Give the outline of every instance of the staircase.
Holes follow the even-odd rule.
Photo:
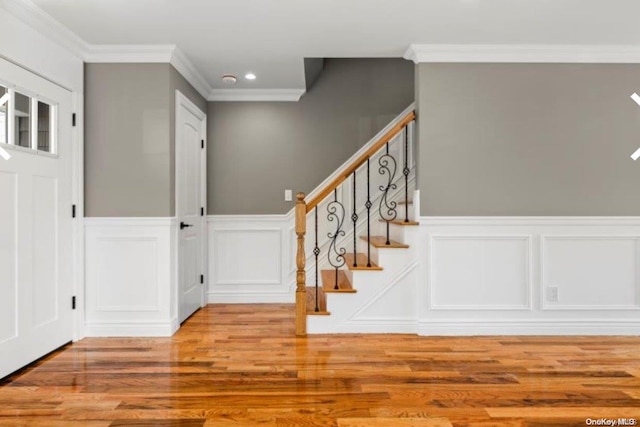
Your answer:
[[[296,333],[300,336],[319,333],[360,332],[406,332],[406,324],[415,324],[411,306],[415,306],[417,254],[415,250],[417,235],[417,215],[413,202],[415,185],[415,169],[413,159],[413,141],[415,118],[413,108],[409,107],[329,179],[307,197],[301,193],[297,194],[295,231],[297,236],[296,272]]]

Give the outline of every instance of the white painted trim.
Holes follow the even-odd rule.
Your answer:
[[[174,155],[175,159],[174,180],[176,225],[180,220],[180,204],[181,197],[179,176],[182,172],[182,160],[183,152],[181,143],[180,120],[182,114],[182,107],[195,116],[200,122],[200,137],[204,142],[203,148],[198,151],[200,159],[200,201],[203,208],[207,205],[207,119],[207,114],[181,92],[176,89],[175,94],[175,134]],[[175,281],[175,297],[174,302],[176,311],[180,314],[180,303],[181,299],[179,290],[181,261],[180,244],[180,234],[177,226],[173,237],[171,251],[172,263],[175,267],[174,277]],[[206,279],[209,275],[208,262],[208,226],[205,214],[199,218],[200,224],[200,249],[201,273]],[[201,308],[206,304],[207,287],[206,283],[202,285]]]
[[[176,224],[176,218],[172,217],[88,217],[84,219],[85,227],[163,227],[167,227]]]
[[[205,122],[205,127],[206,125],[206,120],[207,116],[206,113],[199,109],[200,108],[187,97],[178,90],[175,90],[175,101],[176,113],[181,105],[186,108],[200,120]],[[206,126],[204,130],[205,137],[206,135]],[[176,138],[179,136],[176,130]],[[206,150],[206,143],[205,148]]]
[[[435,319],[423,320],[418,323],[418,334],[425,336],[459,336],[482,335],[608,335],[640,335],[640,320],[630,319],[564,319],[553,319],[518,320],[506,319],[495,320],[481,319],[456,319],[448,320]]]
[[[640,311],[640,259],[637,258],[640,254],[640,234],[613,235],[609,234],[551,234],[544,233],[540,235],[540,306],[542,311],[597,311],[601,310],[626,311]],[[576,241],[585,240],[627,240],[635,242],[636,252],[636,281],[635,285],[636,289],[636,301],[630,301],[630,304],[620,305],[578,305],[561,304],[548,302],[545,297],[545,289],[552,284],[547,282],[547,269],[545,253],[549,242],[554,240],[572,240]]]
[[[183,52],[177,46],[170,44],[130,45],[108,45],[90,44],[54,18],[30,0],[2,0],[0,6],[16,17],[77,57],[89,63],[170,63],[205,99],[210,95],[212,88],[206,79]]]
[[[209,303],[293,303],[295,294],[289,288],[291,276],[287,268],[289,260],[290,248],[288,232],[292,219],[286,215],[212,215],[207,218],[207,228],[209,235],[209,274],[207,278]],[[220,266],[226,266],[220,258],[230,252],[240,257],[250,250],[253,257],[256,253],[269,257],[269,264],[253,263],[250,274],[245,274],[241,271],[229,270],[221,274]],[[251,236],[250,243],[245,238],[242,244],[251,244],[251,248],[240,245],[241,241],[234,238],[227,238],[228,246],[220,246],[219,236],[225,236],[225,233],[240,233]],[[270,237],[265,240],[265,233]]]
[[[281,261],[285,255],[282,251],[283,236],[282,235],[282,227],[247,227],[237,228],[232,227],[228,228],[215,228],[215,233],[219,234],[224,233],[244,233],[249,232],[254,233],[270,233],[277,234],[279,239],[277,248],[271,248],[276,251],[277,251],[278,257]],[[219,286],[238,285],[274,285],[279,286],[282,282],[282,262],[280,262],[278,266],[277,278],[269,280],[216,280],[215,284]],[[216,270],[218,270],[218,260],[215,258],[213,265],[213,277],[217,279]]]
[[[290,293],[259,293],[253,292],[249,293],[231,292],[212,292],[208,294],[208,304],[244,304],[248,303],[255,304],[284,303],[295,303],[295,296]]]
[[[360,308],[350,315],[349,315],[344,323],[349,325],[354,324],[366,324],[379,322],[382,320],[371,317],[369,318],[359,316],[370,308],[384,296],[387,295],[388,291],[394,287],[407,276],[419,267],[419,262],[414,260],[397,273],[395,277],[390,278],[388,282],[378,293],[368,300],[363,303]],[[397,317],[391,321],[400,323],[404,322],[416,325],[415,324],[416,320],[415,317]]]
[[[175,218],[136,218],[88,218],[84,219],[85,229],[85,303],[84,336],[170,336],[177,328],[177,315],[173,307],[176,284],[172,247],[177,226]],[[134,279],[141,286],[147,286],[144,294],[138,293],[136,302],[132,303],[130,292],[120,282],[120,278],[129,278],[143,273],[140,280]],[[145,257],[134,260],[121,253],[122,247],[118,242],[141,245],[138,251],[144,251]],[[104,265],[105,259],[109,259],[112,264]],[[107,277],[114,271],[116,276]]]
[[[209,94],[208,101],[240,101],[244,102],[251,101],[272,101],[293,102],[297,102],[307,90],[303,89],[291,88],[291,89],[286,88],[284,89],[212,89]]]
[[[343,323],[332,326],[327,331],[321,327],[317,327],[314,325],[308,325],[308,334],[313,335],[319,334],[364,333],[391,334],[418,334],[418,324],[416,320],[409,320],[401,318],[396,319],[392,318],[382,318],[384,319],[370,320],[347,321]],[[308,319],[313,316],[307,316]]]
[[[206,99],[211,91],[211,86],[204,77],[197,69],[185,54],[176,45],[90,45],[83,57],[85,62],[94,63],[169,63],[199,92],[202,97]]]
[[[476,63],[640,63],[640,47],[633,45],[545,45],[527,44],[515,45],[495,44],[491,45],[469,44],[411,44],[403,57],[417,64],[422,63],[453,63],[457,62]]]
[[[83,57],[89,48],[89,44],[30,0],[3,0],[0,4],[4,9],[34,29],[51,39],[59,45],[78,57]]]
[[[281,222],[289,220],[290,218],[288,214],[280,214],[282,215],[274,214],[261,215],[255,214],[257,215],[209,215],[207,218],[207,222],[212,223],[226,223],[247,222]]]
[[[206,99],[209,95],[212,89],[210,84],[202,74],[195,66],[187,56],[180,48],[176,46],[172,53],[169,61],[180,74],[197,90],[202,97]]]
[[[179,328],[178,319],[174,318],[169,322],[147,322],[143,321],[129,322],[87,322],[85,328],[87,332],[87,336],[94,337],[163,337],[172,336]]]
[[[169,63],[176,47],[175,45],[89,45],[83,56],[84,62],[95,63]]]
[[[627,216],[621,217],[613,216],[609,217],[601,216],[583,216],[579,217],[571,216],[507,216],[502,217],[496,216],[470,216],[466,217],[452,216],[421,216],[419,220],[420,225],[431,226],[525,226],[533,225],[538,226],[551,226],[555,225],[562,226],[566,225],[581,226],[618,226],[622,227],[635,226],[640,226],[640,216]]]
[[[88,45],[83,57],[85,62],[94,63],[169,63],[206,99],[211,91],[211,86],[204,77],[197,69],[182,50],[175,45]]]
[[[429,266],[428,270],[429,278],[429,297],[428,306],[431,311],[454,311],[463,310],[486,311],[531,311],[533,308],[533,280],[532,276],[534,268],[533,265],[533,236],[529,234],[524,234],[520,235],[514,234],[496,235],[498,234],[486,235],[442,235],[434,234],[429,237]],[[456,305],[436,304],[435,283],[435,275],[436,271],[434,259],[435,252],[433,243],[437,240],[523,240],[526,244],[526,271],[524,272],[526,284],[526,303],[519,305]]]
[[[77,341],[85,337],[84,329],[85,309],[85,236],[84,213],[84,96],[74,91],[72,97],[72,111],[76,112],[77,118],[76,127],[72,127],[72,203],[76,205],[76,217],[73,221],[73,255],[74,294],[76,298],[76,309],[74,313],[74,327],[73,340]]]

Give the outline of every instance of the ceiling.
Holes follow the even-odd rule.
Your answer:
[[[305,89],[303,57],[402,57],[410,44],[473,44],[640,45],[640,1],[633,0],[226,0],[30,0],[89,44],[176,44],[213,88],[223,88],[221,77],[225,72],[238,75],[237,89]],[[248,72],[256,73],[257,79],[250,82],[241,77]]]

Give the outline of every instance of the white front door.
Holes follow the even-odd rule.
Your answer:
[[[11,156],[7,161],[0,156],[0,379],[72,340],[73,327],[72,304],[72,270],[71,135],[71,92],[66,90],[7,61],[0,59],[0,147]]]
[[[179,321],[183,321],[205,304],[204,293],[204,269],[205,197],[205,184],[206,156],[205,151],[206,115],[177,90],[176,95],[176,213],[179,231],[178,277]]]

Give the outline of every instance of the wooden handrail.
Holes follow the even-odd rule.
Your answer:
[[[339,176],[330,183],[311,200],[306,205],[306,211],[307,213],[311,211],[326,197],[332,192],[355,171],[395,136],[402,131],[402,129],[415,119],[415,112],[411,111],[397,124],[371,146],[371,148],[364,153],[357,159]]]

